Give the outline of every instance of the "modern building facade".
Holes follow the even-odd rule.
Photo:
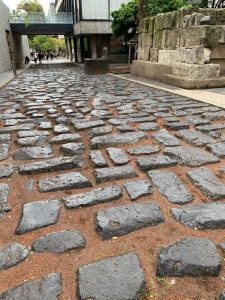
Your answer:
[[[55,5],[56,13],[61,12],[72,12],[73,20],[73,32],[69,35],[66,36],[66,43],[70,59],[73,60],[73,52],[74,54],[75,61],[83,62],[84,57],[98,58],[103,56],[107,51],[108,55],[110,51],[110,39],[112,35],[111,23],[112,21],[111,16],[111,12],[119,8],[122,3],[126,3],[130,0],[60,0],[56,0]]]
[[[20,68],[24,61],[25,56],[29,54],[29,48],[27,36],[12,34],[10,27],[9,19],[10,11],[8,7],[0,0],[0,72],[11,70],[14,68]]]

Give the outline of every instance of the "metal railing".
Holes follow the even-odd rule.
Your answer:
[[[68,12],[59,12],[59,13],[48,16],[46,16],[42,13],[39,13],[33,12],[31,13],[24,14],[18,15],[10,15],[9,18],[10,23],[25,24],[72,24],[73,22],[72,13]]]

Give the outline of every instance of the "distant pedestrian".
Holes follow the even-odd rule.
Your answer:
[[[38,59],[40,64],[42,63],[42,55],[39,51],[38,55]]]
[[[30,60],[28,56],[25,56],[25,64],[29,64]]]
[[[50,54],[50,59],[52,60],[54,56],[52,52]]]

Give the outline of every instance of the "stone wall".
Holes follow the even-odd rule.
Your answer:
[[[161,14],[141,20],[139,28],[138,60],[172,66],[172,75],[185,78],[197,79],[212,78],[218,77],[225,72],[225,9],[220,9],[216,10],[210,9],[200,9],[195,7],[180,10],[176,12]]]

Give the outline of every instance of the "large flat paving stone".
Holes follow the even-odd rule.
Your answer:
[[[92,191],[84,193],[72,195],[67,197],[64,197],[65,206],[68,208],[74,208],[84,206],[89,206],[106,202],[118,199],[122,196],[122,188],[118,185],[112,185],[104,187],[100,188],[94,189]]]
[[[10,289],[0,295],[0,300],[59,300],[58,296],[62,293],[62,280],[61,273],[52,273],[47,275],[47,276],[40,279],[29,281]]]
[[[10,144],[0,144],[0,161],[7,159],[9,156]]]
[[[81,142],[82,140],[80,134],[74,133],[76,134],[70,133],[66,134],[62,134],[55,136],[52,138],[51,138],[49,142],[52,144],[60,144],[74,142]]]
[[[107,153],[108,153],[110,158],[116,166],[117,165],[123,165],[128,163],[129,162],[129,158],[123,149],[111,147],[110,147],[106,149]]]
[[[198,131],[194,130],[182,130],[177,133],[177,136],[181,138],[187,142],[196,146],[201,146],[209,144],[217,142],[216,141],[216,140],[209,136]]]
[[[128,133],[112,134],[111,134],[100,136],[95,137],[91,139],[91,148],[93,149],[97,149],[100,147],[110,147],[122,145],[131,144],[137,143],[139,141],[147,138],[147,134],[141,131],[137,131],[139,132]]]
[[[19,173],[22,174],[31,174],[38,173],[55,171],[72,169],[82,167],[83,163],[80,158],[81,157],[75,156],[73,157],[58,157],[42,161],[40,161],[28,164],[20,165],[19,168]]]
[[[66,143],[68,144],[64,144],[60,146],[60,150],[62,151],[65,156],[69,156],[82,155],[84,151],[84,147],[83,143]]]
[[[208,149],[211,150],[212,153],[216,156],[220,158],[224,158],[225,156],[225,142],[219,142],[221,143],[217,143],[209,145],[208,144]]]
[[[39,192],[48,192],[62,190],[88,187],[92,186],[91,182],[85,176],[78,172],[72,172],[64,174],[63,174],[48,178],[43,179],[38,182],[38,186]]]
[[[124,186],[127,191],[129,196],[132,201],[138,199],[139,197],[147,195],[152,194],[152,184],[147,180],[140,179],[140,180],[131,181],[125,182]]]
[[[179,164],[188,166],[193,167],[197,167],[205,164],[219,162],[219,159],[215,156],[205,150],[193,147],[185,147],[179,146],[177,147],[169,147],[165,148],[164,154],[169,156],[177,160]]]
[[[32,146],[45,145],[48,140],[48,137],[43,135],[38,135],[40,136],[35,136],[19,138],[18,137],[17,144],[20,146],[29,147],[27,146]]]
[[[116,167],[102,168],[95,169],[96,182],[99,183],[108,181],[112,180],[116,180],[129,178],[136,177],[137,175],[137,173],[135,169],[131,166],[120,166]]]
[[[30,252],[26,247],[21,244],[17,243],[13,243],[1,247],[0,252],[0,269],[7,269],[17,265],[18,264],[26,259],[30,253]]]
[[[5,164],[7,165],[0,165],[0,178],[9,177],[12,175],[16,168],[15,166],[10,164]]]
[[[83,130],[90,129],[96,127],[100,127],[104,125],[105,124],[104,121],[100,120],[96,120],[90,121],[87,120],[83,121],[76,121],[73,123],[76,130]]]
[[[5,128],[0,128],[0,133],[11,133],[17,131],[23,130],[28,131],[33,129],[37,126],[36,125],[35,123],[30,123],[32,124],[24,124],[12,126],[4,127]]]
[[[22,234],[26,232],[38,229],[56,223],[58,219],[60,211],[60,201],[58,200],[54,200],[50,199],[52,200],[45,200],[24,204],[22,210],[22,214],[19,223],[18,227],[16,229],[16,233],[18,234]]]
[[[195,228],[195,227],[199,229],[216,229],[225,228],[225,203],[203,203],[201,204],[186,205],[181,208],[173,208],[172,207],[171,212],[173,216],[176,220],[184,225]]]
[[[192,195],[183,184],[179,177],[174,173],[172,172],[150,171],[152,172],[148,172],[149,175],[151,179],[158,189],[160,193],[167,197],[168,200],[172,203],[182,204],[193,201],[193,197]]]
[[[91,150],[90,155],[91,160],[94,167],[106,167],[107,165],[107,163],[101,151],[99,150]]]
[[[177,164],[177,161],[173,159],[172,160],[169,156],[163,155],[157,155],[153,156],[146,156],[138,158],[136,162],[140,169],[146,171],[156,169],[173,166]]]
[[[205,195],[214,200],[221,199],[225,198],[225,183],[222,181],[212,173],[209,169],[202,167],[201,168],[197,168],[189,171],[187,173],[188,176],[191,180]]]
[[[0,214],[5,212],[10,211],[10,209],[7,203],[10,190],[9,185],[5,183],[0,183]]]
[[[157,276],[192,276],[196,277],[203,276],[218,276],[219,274],[221,264],[220,257],[218,253],[215,245],[212,241],[205,238],[188,237],[180,240],[169,246],[162,248],[159,253],[157,267]]]
[[[108,126],[100,127],[93,128],[88,131],[89,137],[92,138],[96,136],[99,136],[108,134],[112,132],[113,128],[113,126],[111,125]]]
[[[161,130],[157,133],[156,134],[152,134],[152,135],[158,142],[163,144],[165,146],[170,146],[168,147],[175,146],[179,146],[180,144],[180,140],[175,137],[168,132],[167,130],[163,129]]]
[[[138,203],[120,206],[114,207],[100,211],[96,215],[95,222],[97,230],[101,236],[103,240],[109,239],[116,236],[121,236],[129,233],[133,231],[141,229],[147,227],[156,225],[164,221],[164,217],[160,209],[159,205],[155,201],[150,203]]]
[[[160,151],[160,148],[157,146],[147,145],[143,145],[145,146],[140,146],[129,148],[127,150],[128,153],[132,155],[137,155],[148,154],[152,154],[156,153]]]
[[[48,158],[52,156],[53,155],[53,151],[51,147],[52,146],[41,146],[37,147],[31,147],[23,148],[15,153],[13,158],[16,160],[26,160],[39,159]]]
[[[61,231],[55,232],[47,234],[41,237],[34,241],[32,247],[35,252],[43,252],[62,253],[68,251],[68,250],[84,248],[86,244],[86,241],[84,237],[80,231],[69,231],[63,230]]]
[[[143,271],[140,265],[139,258],[136,253],[129,253],[127,254],[108,258],[79,267],[77,274],[78,278],[77,280],[78,284],[78,298],[81,300],[95,299],[96,300],[136,300],[140,299],[145,290],[145,280]]]

